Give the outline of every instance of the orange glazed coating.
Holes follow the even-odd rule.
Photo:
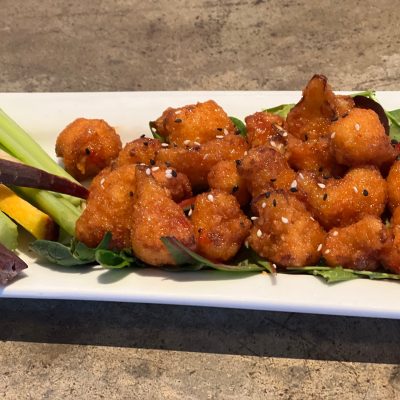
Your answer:
[[[189,180],[185,174],[178,172],[175,169],[164,166],[155,166],[150,168],[151,174],[159,185],[167,189],[168,189],[172,199],[176,202],[179,202],[185,199],[192,197],[192,191],[191,186]]]
[[[157,184],[153,177],[146,174],[146,168],[136,167],[136,174],[137,190],[134,197],[134,202],[131,220],[132,227],[131,232],[131,243],[134,254],[144,262],[154,266],[173,265],[176,263],[160,239],[161,237],[168,236],[174,237],[186,246],[193,250],[195,249],[195,244],[192,224],[185,215],[181,207],[170,198],[168,191]]]
[[[251,222],[242,212],[239,204],[234,196],[219,190],[211,190],[210,192],[201,194],[197,196],[194,204],[194,209],[191,218],[194,228],[197,247],[197,251],[204,256],[216,261],[226,261],[232,258],[238,251],[249,233]]]
[[[341,267],[361,270],[375,270],[379,265],[379,257],[387,237],[386,230],[381,220],[375,216],[367,215],[357,222],[351,225],[341,228],[333,228],[328,234],[322,250],[323,256],[329,266],[343,266]]]
[[[238,172],[245,182],[250,193],[254,197],[267,190],[282,189],[289,190],[291,184],[294,180],[296,176],[295,172],[289,167],[284,156],[277,151],[267,146],[260,146],[249,150],[247,155],[241,161],[238,166]]]
[[[327,229],[337,226],[343,226],[353,223],[369,214],[379,217],[384,210],[387,198],[387,192],[386,183],[375,166],[353,168],[341,179],[317,179],[313,174],[304,172],[298,175],[297,179],[298,187],[298,196],[306,203],[313,214],[323,226]]]
[[[212,140],[202,145],[187,148],[170,146],[167,148],[163,148],[157,153],[156,160],[157,164],[166,163],[180,172],[184,173],[189,179],[194,189],[203,189],[207,187],[207,176],[212,167],[218,162],[222,160],[234,160],[243,158],[244,155],[248,148],[248,144],[244,138],[238,135],[227,135],[222,138]]]
[[[283,126],[284,122],[283,118],[277,115],[271,113],[265,112],[257,112],[245,118],[247,133],[247,139],[251,147],[255,147],[267,144],[270,140],[274,140],[278,139],[282,134],[282,129],[278,128]]]
[[[130,248],[130,228],[131,224],[130,219],[133,207],[133,197],[135,190],[135,165],[126,165],[112,170],[108,167],[98,174],[93,180],[89,188],[89,195],[87,200],[86,207],[76,224],[76,238],[90,247],[96,247],[100,242],[106,232],[112,232],[112,241],[110,247],[117,249]]]
[[[156,153],[161,147],[161,142],[156,139],[142,137],[132,141],[125,144],[123,148],[120,152],[116,161],[118,166],[128,164],[138,164],[142,163],[149,164],[155,159]]]
[[[385,134],[385,130],[379,119],[378,115],[374,111],[365,109],[353,108],[345,118],[341,118],[332,124],[331,131],[332,149],[338,163],[349,166],[353,166],[369,164],[380,166],[385,163],[392,163],[396,157],[397,152],[392,146],[390,142],[390,138]]]
[[[276,191],[260,197],[255,206],[260,217],[255,221],[248,240],[250,247],[256,251],[259,255],[283,267],[300,267],[314,264],[319,260],[321,247],[320,244],[324,242],[325,237],[325,233],[318,223],[312,217],[303,204],[294,195],[285,193],[282,191]]]
[[[155,121],[151,123],[153,129],[170,143],[182,146],[189,140],[192,145],[195,141],[201,144],[214,139],[219,135],[223,135],[229,133],[235,133],[235,126],[222,108],[212,100],[203,103],[199,103],[178,108],[169,108]]]
[[[303,92],[303,97],[289,113],[286,120],[286,126],[289,133],[302,140],[310,139],[314,139],[327,135],[332,121],[339,117],[344,110],[348,111],[355,105],[351,98],[342,96],[336,97],[329,85],[325,76],[321,75],[314,75],[307,85]]]
[[[391,168],[387,177],[388,197],[388,204],[391,210],[393,210],[400,205],[400,161],[395,161]]]
[[[90,178],[94,176],[111,163],[117,156],[122,147],[120,138],[116,131],[103,120],[99,119],[92,119],[78,118],[67,126],[57,137],[55,150],[58,157],[62,157],[66,170],[74,177],[79,180]]]
[[[393,213],[391,220],[391,227],[387,230],[388,238],[381,253],[381,262],[384,268],[396,274],[400,274],[400,207],[396,207]]]
[[[237,165],[236,161],[220,161],[212,167],[208,175],[208,183],[211,189],[218,189],[223,191],[227,193],[233,194],[236,198],[241,206],[246,205],[250,200],[250,195],[248,191],[245,183],[238,173],[237,169]]]

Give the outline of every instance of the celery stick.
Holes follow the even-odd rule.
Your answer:
[[[7,115],[4,111],[0,109],[0,143],[8,152],[26,164],[40,168],[48,172],[65,177],[74,181],[76,180],[71,176],[49,156],[33,138],[29,134]]]
[[[10,250],[14,250],[18,244],[17,237],[18,239],[18,232],[17,225],[6,215],[0,211],[0,243],[6,247]]]

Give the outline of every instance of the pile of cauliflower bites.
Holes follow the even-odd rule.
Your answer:
[[[369,109],[356,108],[352,97],[334,94],[323,75],[315,75],[304,89],[302,98],[285,118],[266,112],[258,112],[245,118],[248,136],[242,137],[224,110],[212,100],[178,108],[169,108],[151,124],[152,131],[165,141],[142,136],[122,147],[118,134],[103,120],[78,119],[66,127],[59,135],[56,145],[56,154],[64,159],[65,168],[78,179],[93,178],[86,207],[76,225],[76,238],[92,248],[98,245],[106,232],[112,232],[112,249],[131,249],[138,258],[153,266],[174,265],[174,260],[159,238],[172,235],[190,249],[213,261],[226,263],[235,256],[242,246],[250,247],[260,256],[282,268],[316,265],[323,259],[327,265],[363,270],[374,270],[381,267],[400,274],[400,161],[396,161],[399,151],[387,135],[376,113]]]

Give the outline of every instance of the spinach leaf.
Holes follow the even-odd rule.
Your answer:
[[[230,120],[232,121],[235,126],[235,127],[240,134],[241,136],[246,137],[247,133],[246,124],[245,126],[244,122],[237,118],[232,116],[229,116]]]
[[[110,269],[120,269],[134,265],[136,260],[132,255],[130,251],[123,250],[119,252],[115,252],[110,250],[98,249],[95,253],[95,259],[103,268]]]
[[[269,108],[262,111],[267,112],[268,112],[279,116],[285,119],[291,110],[295,105],[296,104],[283,104],[272,108]]]

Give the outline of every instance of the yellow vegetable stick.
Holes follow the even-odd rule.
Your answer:
[[[56,239],[57,227],[53,220],[47,215],[17,195],[5,185],[0,185],[0,210],[2,211],[32,234],[36,239]]]

